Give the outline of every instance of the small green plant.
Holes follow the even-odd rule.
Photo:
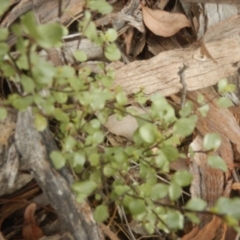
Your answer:
[[[13,24],[10,29],[0,28],[0,72],[2,76],[18,85],[19,92],[11,94],[3,104],[12,106],[21,111],[31,107],[35,119],[34,123],[39,132],[44,130],[52,119],[57,122],[58,129],[56,133],[61,146],[59,151],[51,152],[50,157],[55,167],[59,169],[66,165],[74,170],[78,177],[72,187],[78,201],[83,202],[90,196],[94,197],[98,205],[95,210],[94,215],[96,221],[101,222],[107,220],[109,216],[109,203],[124,207],[126,213],[131,214],[132,218],[142,223],[146,230],[151,233],[159,229],[169,232],[184,228],[184,215],[189,218],[192,222],[197,223],[198,219],[194,213],[206,210],[206,203],[200,199],[191,199],[184,207],[177,207],[176,203],[183,193],[182,188],[190,185],[193,176],[187,171],[178,171],[170,176],[169,169],[170,163],[181,157],[187,157],[177,147],[184,138],[192,134],[198,120],[191,102],[187,102],[177,118],[173,108],[164,97],[156,94],[150,98],[152,103],[149,112],[142,114],[126,109],[128,99],[124,91],[120,88],[112,89],[114,78],[114,71],[106,68],[106,62],[99,63],[99,73],[92,73],[90,68],[85,65],[77,70],[73,67],[65,65],[55,67],[52,63],[42,59],[36,51],[39,47],[43,49],[60,48],[62,44],[62,38],[69,32],[65,27],[56,23],[37,25],[34,16],[31,12],[22,17],[20,23]],[[88,10],[85,11],[84,16],[79,25],[79,31],[93,42],[103,48],[105,57],[109,61],[114,61],[120,59],[121,53],[114,42],[117,38],[117,32],[111,28],[104,32],[97,30],[92,20],[91,11],[97,10],[104,14],[111,12],[111,7],[105,0],[87,1]],[[138,127],[133,136],[133,140],[127,146],[112,146],[106,143],[106,133],[104,126],[111,114],[116,114],[119,119],[129,114],[137,120]],[[212,212],[229,216],[236,227],[240,214],[236,214],[231,206],[240,204],[239,200],[220,199]],[[221,143],[218,134],[210,134],[204,137],[204,147],[206,151],[216,150]],[[11,53],[9,47],[5,42],[10,31],[17,35],[16,52],[15,56]],[[226,172],[227,168],[219,157],[210,156],[209,163],[213,166]],[[82,51],[77,51],[72,54],[79,63],[87,61],[86,53]],[[198,110],[203,116],[207,116],[208,105],[204,103],[204,98],[200,95],[198,101],[203,104]],[[139,92],[135,96],[135,100],[141,107],[145,102],[145,97]],[[219,86],[220,91],[228,91],[232,87],[222,82]],[[0,0],[2,15],[7,8],[6,1]],[[4,106],[0,110],[1,120],[7,115]],[[221,105],[229,105],[225,100],[219,100]],[[169,199],[169,204],[164,203],[163,199]],[[161,181],[163,175],[168,181]]]

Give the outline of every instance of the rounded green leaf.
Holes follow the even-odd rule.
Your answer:
[[[41,47],[45,48],[60,47],[62,44],[62,37],[63,37],[65,33],[65,29],[60,25],[56,23],[49,23],[47,24],[41,25],[37,27],[38,32],[39,34],[39,38],[35,38]]]
[[[155,184],[153,187],[152,185],[151,192],[151,198],[153,198],[153,200],[158,200],[163,198],[167,196],[168,192],[168,185],[159,183]]]
[[[146,206],[143,200],[137,199],[136,200],[132,200],[129,204],[128,206],[130,211],[133,215],[138,215],[144,212],[145,212],[146,208]]]
[[[169,211],[164,219],[165,221],[165,222],[170,229],[182,229],[183,227],[184,222],[184,218],[182,214],[178,211]]]
[[[147,143],[152,143],[154,142],[157,129],[155,125],[146,123],[147,124],[145,124],[139,128],[139,133],[143,141],[145,141]]]
[[[198,110],[203,117],[206,117],[209,110],[209,105],[208,104],[204,104],[203,106],[198,108]]]
[[[173,182],[182,187],[184,187],[190,185],[191,182],[193,178],[192,174],[191,174],[187,171],[185,170],[181,170],[183,171],[178,171],[173,175],[172,180]]]
[[[5,13],[5,12],[12,3],[10,2],[12,1],[6,0],[0,0],[0,7],[1,5],[0,10],[0,16]]]
[[[97,184],[93,181],[89,180],[85,180],[87,181],[77,182],[72,185],[72,189],[77,193],[79,194],[83,194],[87,196],[88,196],[97,188]]]
[[[208,151],[211,150],[216,150],[220,147],[221,143],[221,139],[219,134],[217,133],[209,133],[205,135],[203,141],[203,146],[204,150]]]
[[[222,107],[223,108],[227,108],[233,106],[233,104],[231,100],[229,98],[225,97],[222,97],[218,99],[217,102],[218,106]]]
[[[84,51],[80,50],[78,50],[73,53],[73,54],[76,60],[80,62],[83,62],[87,60],[87,55]]]
[[[106,48],[104,52],[105,57],[109,60],[112,61],[116,61],[120,59],[121,55],[121,53],[117,47],[114,43],[110,43],[112,44],[109,44]]]
[[[212,155],[208,157],[208,163],[211,167],[222,170],[222,171],[226,172],[228,169],[226,162],[220,157],[218,156],[212,156]]]
[[[50,157],[56,169],[60,169],[65,166],[66,162],[66,160],[64,156],[62,155],[63,154],[57,151],[53,151],[52,153],[51,151]]]
[[[35,114],[34,123],[35,128],[39,131],[44,131],[46,128],[48,123],[46,118],[40,114]]]
[[[8,36],[8,29],[6,28],[0,28],[0,41],[6,40]],[[0,0],[0,4],[1,6],[1,2]]]
[[[217,86],[218,84],[218,91],[219,93],[223,93],[225,89],[226,85],[227,87],[228,82],[226,78],[222,79],[218,82]]]
[[[118,36],[117,31],[115,29],[111,28],[110,28],[106,31],[105,35],[106,39],[108,42],[112,42],[116,40]]]
[[[108,207],[104,204],[97,206],[95,210],[94,209],[94,213],[93,215],[96,221],[97,222],[99,223],[104,221],[107,220],[108,216],[109,217]]]
[[[164,154],[166,157],[168,161],[173,162],[171,161],[176,161],[178,159],[179,155],[177,148],[171,145],[166,145],[162,147],[161,150]]]
[[[206,208],[207,204],[205,201],[199,198],[193,198],[189,200],[185,206],[185,208],[190,210],[197,211],[202,211]]]
[[[174,133],[180,136],[181,137],[186,137],[192,134],[193,131],[196,125],[197,121],[197,117],[198,116],[194,115],[188,118],[184,118],[178,119],[174,125],[173,129]]]
[[[179,185],[175,183],[171,183],[171,185],[169,187],[169,195],[170,199],[174,201],[178,199],[181,195],[182,194],[182,190],[180,186]]]

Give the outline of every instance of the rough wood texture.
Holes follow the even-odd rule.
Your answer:
[[[206,55],[202,49],[194,45],[184,49],[167,51],[160,54],[148,60],[140,61],[135,61],[129,64],[119,68],[115,68],[116,72],[115,86],[118,85],[122,86],[127,93],[130,94],[137,92],[142,88],[144,93],[148,95],[158,92],[165,96],[179,92],[182,87],[178,74],[179,68],[182,68],[184,64],[188,66],[185,72],[185,79],[188,91],[196,90],[213,85],[218,82],[221,78],[233,75],[237,68],[233,65],[240,60],[239,28],[240,16],[237,16],[225,21],[212,29],[209,29],[208,34],[204,38],[205,45],[208,51],[217,63],[206,57]],[[216,34],[212,34],[213,30]]]
[[[91,210],[87,203],[81,205],[76,202],[75,198],[70,189],[69,182],[52,167],[50,163],[45,145],[50,145],[47,147],[51,148],[51,141],[46,142],[39,132],[33,127],[33,118],[30,110],[18,113],[15,135],[15,144],[17,149],[21,156],[23,162],[27,165],[29,170],[39,185],[48,197],[51,204],[58,214],[60,227],[61,239],[88,240],[96,240],[101,239],[101,234],[93,218]],[[49,136],[46,136],[47,139]]]

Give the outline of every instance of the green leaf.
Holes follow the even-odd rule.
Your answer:
[[[56,108],[54,112],[54,115],[55,119],[59,120],[57,121],[68,122],[69,120],[69,119],[68,115],[59,108]]]
[[[189,101],[187,101],[184,106],[183,109],[181,109],[179,113],[181,114],[179,115],[183,118],[186,117],[190,115],[193,109],[193,103]]]
[[[229,98],[225,97],[222,97],[218,99],[217,102],[218,106],[222,107],[223,108],[227,108],[233,106],[233,104],[231,100]]]
[[[68,95],[66,93],[62,92],[59,92],[53,91],[51,92],[56,101],[57,102],[61,104],[66,103],[67,99],[68,99]]]
[[[185,206],[185,208],[190,210],[197,211],[202,211],[206,208],[207,204],[206,202],[199,198],[193,198],[189,200]]]
[[[86,52],[85,52],[81,50],[76,50],[73,54],[76,60],[80,62],[83,62],[87,60],[87,56]]]
[[[0,43],[0,57],[5,55],[5,53],[6,55],[9,50],[9,48],[8,44],[1,42]]]
[[[34,124],[35,128],[39,131],[44,131],[46,129],[48,122],[46,118],[40,114],[35,114],[34,119]]]
[[[120,59],[121,57],[121,53],[117,47],[114,43],[110,43],[112,44],[109,44],[106,48],[104,52],[105,57],[109,60],[112,61],[116,61]]]
[[[40,36],[36,39],[38,43],[38,44],[44,48],[50,48],[57,47],[61,47],[62,43],[62,38],[66,33],[66,29],[64,29],[64,27],[56,23],[49,23],[47,24],[41,25],[37,27],[39,35]]]
[[[191,175],[188,171],[184,170],[181,170],[183,171],[178,171],[173,175],[172,180],[174,182],[178,185],[182,187],[184,187],[190,185],[191,182],[193,178],[192,173]]]
[[[184,118],[178,119],[174,125],[173,129],[174,133],[180,136],[181,137],[186,137],[192,134],[193,131],[196,125],[197,121],[197,117],[198,116],[194,115],[188,118]]]
[[[216,206],[215,204],[214,208],[214,212],[224,215],[228,215],[232,217],[238,219],[236,220],[240,220],[240,199],[235,197],[236,198],[229,199],[231,198],[221,197],[217,200]]]
[[[81,153],[75,152],[74,155],[72,163],[72,167],[74,168],[78,166],[83,166],[85,164],[86,160],[85,155],[84,155]]]
[[[169,195],[170,199],[174,201],[178,199],[181,195],[182,194],[182,190],[180,186],[179,185],[175,183],[171,183],[171,185],[169,187]]]
[[[29,12],[27,13],[21,17],[21,21],[23,25],[25,28],[25,29],[30,36],[31,36],[36,40],[40,38],[40,35],[38,31],[36,20],[34,14],[31,12]]]
[[[3,15],[10,5],[11,3],[11,1],[7,0],[0,0],[0,7],[1,5],[0,10],[0,16]]]
[[[211,167],[222,170],[222,171],[227,172],[228,168],[226,163],[222,158],[218,156],[214,156],[210,155],[208,158],[208,163]]]
[[[139,128],[139,133],[143,141],[145,141],[147,143],[153,143],[155,139],[156,133],[158,130],[156,126],[152,124],[147,123],[143,125]]]
[[[164,122],[168,124],[172,124],[176,119],[175,114],[175,112],[173,108],[167,101],[164,97],[159,94],[156,94],[151,97],[152,105],[151,109],[153,117],[157,117],[164,121]]]
[[[97,222],[99,223],[104,221],[107,220],[108,216],[109,217],[108,207],[104,204],[97,206],[95,210],[94,209],[94,213],[93,215],[96,221]]]
[[[198,108],[198,110],[203,117],[206,117],[209,110],[209,105],[208,104],[204,104],[204,105]]]
[[[195,213],[185,213],[185,215],[192,223],[199,224],[200,222],[200,220]]]
[[[20,79],[21,82],[25,93],[33,93],[35,86],[35,85],[32,79],[28,76],[24,74],[21,74]]]
[[[123,195],[131,190],[129,186],[125,185],[118,185],[114,186],[114,192],[119,196]]]
[[[116,98],[117,102],[121,105],[123,105],[127,104],[128,100],[128,99],[125,92],[119,92],[116,96]]]
[[[219,93],[223,93],[225,89],[226,85],[227,87],[228,82],[226,78],[225,79],[221,79],[218,83],[217,86],[218,84],[218,91]]]
[[[203,95],[199,93],[198,92],[197,101],[199,104],[204,104],[205,99]]]
[[[228,83],[227,79],[221,79],[218,83],[218,92],[220,93],[224,93],[231,92],[235,91],[236,87],[236,85],[232,84],[228,84]]]
[[[6,28],[0,28],[0,41],[6,40],[8,36],[8,29]],[[0,0],[0,5],[2,8],[1,3],[2,0]],[[1,9],[0,11],[0,16],[1,14]]]
[[[133,214],[131,215],[135,215],[135,216],[140,214],[146,211],[146,206],[143,200],[138,199],[134,199],[136,200],[131,201],[128,206],[130,211]]]
[[[65,152],[66,151],[72,152],[73,150],[73,149],[77,143],[77,142],[73,136],[67,136],[64,140],[63,148]]]
[[[88,180],[80,182],[75,182],[72,186],[73,191],[77,192],[75,193],[86,194],[84,195],[88,196],[97,188],[97,184],[94,181]]]
[[[177,148],[171,145],[166,145],[162,147],[161,150],[164,154],[166,157],[168,161],[173,162],[171,161],[176,161],[178,159],[179,155]]]
[[[165,222],[169,228],[174,229],[183,229],[184,219],[183,215],[178,211],[169,211],[164,219],[165,221]]]
[[[105,34],[106,39],[108,42],[112,42],[116,40],[118,36],[117,31],[115,30],[116,29],[111,28],[107,29],[107,30]]]
[[[154,186],[152,186],[150,195],[152,196],[150,197],[154,199],[152,200],[158,200],[163,198],[167,196],[168,192],[168,185],[159,183],[155,184]]]
[[[104,0],[88,0],[87,3],[88,3],[87,6],[92,10],[96,10],[100,12],[102,14],[107,14],[111,12],[112,12],[113,9],[111,5]]]
[[[7,116],[7,110],[5,108],[1,108],[0,106],[0,121],[4,120]]]
[[[216,150],[220,147],[221,143],[221,139],[219,134],[217,133],[209,133],[205,135],[203,141],[203,146],[204,150],[208,151],[211,150]]]
[[[50,155],[51,161],[52,159],[53,164],[56,169],[60,169],[65,166],[66,162],[66,160],[64,156],[63,156],[61,152],[57,151],[52,151]]]

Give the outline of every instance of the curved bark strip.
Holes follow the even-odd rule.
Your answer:
[[[135,93],[142,89],[147,96],[156,92],[160,92],[164,96],[170,95],[179,92],[182,87],[178,74],[179,68],[182,68],[184,64],[188,66],[185,72],[185,81],[189,91],[200,89],[216,84],[220,79],[234,74],[237,69],[234,64],[240,61],[240,43],[239,39],[240,25],[240,16],[236,16],[228,20],[222,22],[213,27],[212,29],[218,36],[214,37],[210,28],[204,39],[205,45],[207,52],[202,48],[193,45],[184,49],[180,49],[163,52],[156,56],[148,60],[140,61],[135,61],[129,64],[115,70],[116,75],[115,86],[120,85],[129,94]],[[217,63],[207,57],[209,52],[213,58]],[[219,34],[218,33],[222,34],[222,38]]]

